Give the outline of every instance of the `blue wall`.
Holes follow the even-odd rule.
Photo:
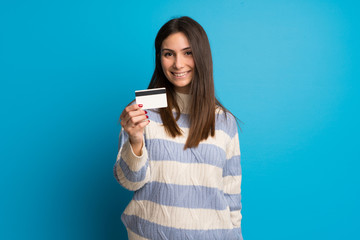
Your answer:
[[[354,239],[358,236],[359,218],[359,121],[360,84],[359,63],[359,4],[355,1],[334,0],[282,1],[255,0],[251,1],[122,1],[77,0],[31,1],[14,0],[0,3],[0,81],[1,127],[0,206],[0,239],[127,239],[120,215],[131,198],[131,193],[121,188],[112,175],[112,167],[115,161],[120,127],[117,120],[123,108],[134,96],[134,90],[146,88],[150,79],[154,65],[153,41],[158,30],[171,17],[187,15],[197,20],[207,31],[213,51],[216,92],[222,103],[244,122],[240,136],[242,156],[243,178],[242,192],[243,200],[243,234],[245,239],[293,239]]]

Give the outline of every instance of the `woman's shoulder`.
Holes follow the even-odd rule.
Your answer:
[[[236,135],[238,126],[236,117],[228,110],[223,108],[219,106],[218,105],[215,111],[216,119],[215,117],[216,123],[215,123],[217,131],[218,130],[221,130],[225,132],[231,137],[235,136]]]

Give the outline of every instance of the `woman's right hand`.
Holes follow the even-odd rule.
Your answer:
[[[135,154],[139,156],[142,154],[141,151],[143,143],[143,138],[144,128],[148,125],[150,121],[148,119],[147,112],[141,109],[142,105],[140,105],[134,104],[129,106],[124,109],[120,116],[121,124],[122,127],[129,137],[129,140]]]

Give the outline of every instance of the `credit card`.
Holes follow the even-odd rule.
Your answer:
[[[140,90],[135,91],[136,103],[137,104],[141,104],[143,105],[142,109],[146,109],[163,108],[167,107],[167,103],[166,90],[165,88],[156,88],[152,89]]]

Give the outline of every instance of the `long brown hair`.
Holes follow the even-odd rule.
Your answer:
[[[211,51],[209,41],[206,33],[199,23],[188,17],[181,17],[170,20],[162,26],[157,35],[155,41],[155,69],[148,88],[154,88],[165,87],[167,91],[168,107],[159,109],[159,112],[164,126],[167,133],[173,137],[182,135],[181,130],[176,121],[180,118],[180,109],[176,99],[176,94],[173,86],[166,77],[162,69],[161,62],[161,47],[163,42],[169,35],[180,32],[184,33],[190,44],[195,65],[193,77],[191,82],[190,93],[191,97],[189,109],[189,118],[190,124],[189,135],[185,144],[184,149],[198,146],[201,141],[215,135],[215,110],[217,105],[226,112],[228,112],[215,97],[213,74],[213,67]],[[175,118],[172,112],[173,108],[177,113]]]

